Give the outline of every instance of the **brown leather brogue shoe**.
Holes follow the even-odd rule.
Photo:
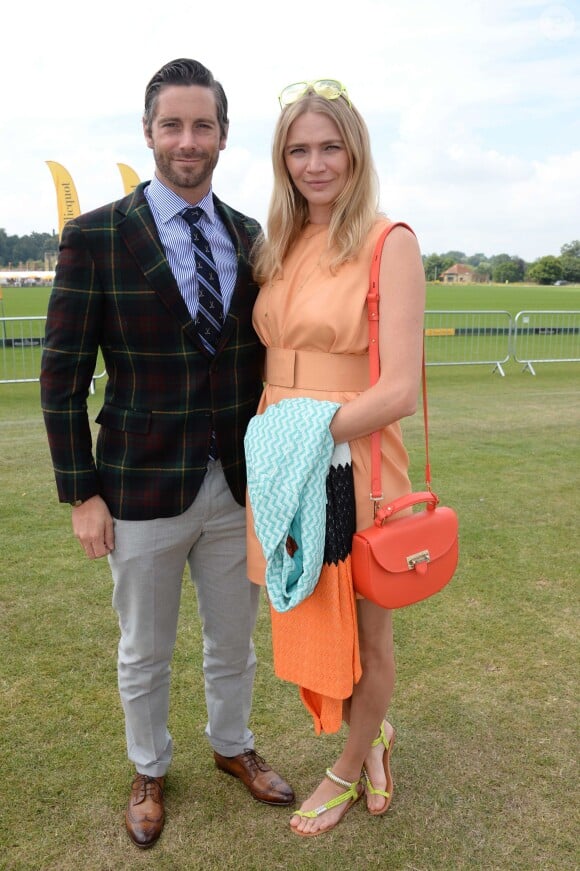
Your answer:
[[[164,795],[163,791],[164,777],[152,777],[142,774],[136,774],[132,782],[131,794],[125,816],[126,828],[131,839],[139,848],[147,848],[152,846],[158,839],[163,829],[165,819],[164,806]]]
[[[234,757],[225,757],[214,751],[214,757],[216,765],[219,769],[241,780],[255,799],[268,804],[286,806],[291,804],[296,800],[292,788],[253,750],[249,749]]]

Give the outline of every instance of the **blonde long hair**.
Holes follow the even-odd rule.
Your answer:
[[[349,156],[349,174],[345,187],[333,205],[329,231],[330,268],[335,269],[342,263],[355,257],[378,215],[378,180],[372,157],[368,129],[360,113],[342,96],[334,100],[327,100],[310,90],[301,99],[283,108],[273,135],[272,154],[274,184],[269,206],[266,235],[259,239],[253,254],[254,276],[260,285],[281,276],[285,258],[308,221],[308,203],[292,182],[285,164],[284,153],[290,126],[299,117],[307,112],[319,113],[330,118],[337,126]]]

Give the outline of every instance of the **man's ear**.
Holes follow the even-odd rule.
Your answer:
[[[229,123],[228,123],[225,128],[225,132],[221,135],[220,139],[219,150],[223,150],[226,148],[228,132],[229,132]]]
[[[145,118],[143,118],[142,122],[144,135],[147,146],[152,149],[153,147],[153,140],[146,123]]]

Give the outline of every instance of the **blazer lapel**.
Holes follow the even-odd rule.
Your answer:
[[[181,294],[174,276],[169,266],[148,204],[143,192],[147,183],[141,183],[130,196],[121,201],[118,207],[119,221],[117,227],[120,236],[140,267],[145,278],[170,312],[181,324],[185,332],[202,348],[194,323]]]
[[[168,310],[180,323],[188,336],[206,356],[211,356],[199,339],[197,329],[184,301],[168,263],[148,204],[143,192],[148,182],[139,184],[132,193],[117,204],[118,221],[117,228],[120,236],[143,272],[144,277],[159,296]],[[228,231],[236,250],[237,264],[237,277],[231,305],[222,330],[218,350],[229,340],[240,316],[248,316],[248,307],[252,307],[256,296],[248,256],[248,251],[252,242],[244,226],[233,220],[228,208],[214,195],[215,206]]]
[[[237,264],[237,271],[236,282],[229,310],[222,329],[218,350],[230,337],[240,316],[247,315],[248,306],[253,307],[255,295],[251,296],[248,289],[253,285],[252,273],[248,258],[248,251],[251,241],[247,236],[245,228],[241,227],[233,220],[227,207],[214,195],[214,204],[231,238],[236,250]]]

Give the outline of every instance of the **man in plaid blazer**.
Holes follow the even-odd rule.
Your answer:
[[[121,634],[118,658],[119,689],[125,714],[128,754],[136,769],[125,819],[130,838],[141,848],[154,844],[164,826],[164,780],[173,752],[168,727],[170,665],[176,636],[181,585],[186,562],[196,588],[203,633],[203,659],[208,717],[206,732],[218,768],[241,779],[256,800],[285,806],[295,800],[290,786],[255,752],[253,735],[248,726],[256,660],[251,636],[257,615],[259,588],[247,581],[245,567],[245,501],[246,475],[243,438],[260,396],[263,351],[250,321],[257,291],[249,263],[250,249],[261,231],[258,223],[222,203],[211,190],[212,175],[228,133],[227,100],[220,84],[197,60],[180,59],[164,65],[149,82],[145,93],[144,134],[156,162],[155,176],[125,198],[74,219],[65,225],[48,313],[41,376],[42,405],[60,501],[72,503],[72,529],[89,558],[108,557],[114,582],[113,605],[118,614]],[[184,211],[194,205],[204,210],[200,227],[209,242],[220,283],[225,318],[214,354],[201,342],[196,323],[199,305],[195,257]],[[94,454],[86,402],[100,349],[108,375]]]

